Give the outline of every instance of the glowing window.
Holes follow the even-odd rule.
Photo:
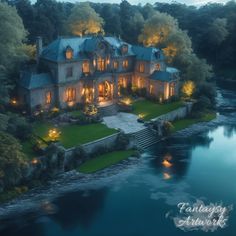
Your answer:
[[[100,57],[97,59],[97,70],[100,71],[104,71],[105,69],[105,59],[104,59]]]
[[[118,69],[118,61],[114,61],[113,63],[113,67],[114,69]]]
[[[75,94],[76,96],[76,92],[75,88],[67,88],[66,91],[66,101],[69,102],[75,101],[75,96],[76,98]]]
[[[140,73],[144,73],[145,69],[145,67],[144,63],[140,63],[139,66],[139,71]]]
[[[157,64],[156,65],[156,70],[160,71],[161,67],[159,63]]]
[[[46,92],[46,104],[51,104],[52,96],[52,95],[51,91],[47,91],[49,92]]]
[[[84,61],[82,67],[83,74],[84,73],[89,73],[90,71],[90,66],[89,61]]]
[[[124,69],[128,68],[129,63],[127,59],[123,61],[123,68],[126,68]]]
[[[69,60],[73,58],[73,51],[69,46],[66,50],[65,55],[66,59]]]

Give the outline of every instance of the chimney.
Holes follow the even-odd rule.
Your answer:
[[[42,42],[42,37],[38,36],[36,39],[36,57],[37,65],[39,63],[39,59],[42,52],[42,47],[43,49]]]

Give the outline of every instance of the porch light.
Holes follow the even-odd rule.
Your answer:
[[[17,104],[17,100],[14,98],[12,98],[10,102],[11,102],[12,105],[16,105]]]
[[[38,159],[35,158],[30,162],[35,165],[36,164],[39,162]]]
[[[165,172],[163,174],[163,179],[167,180],[172,178],[170,174]]]
[[[51,129],[50,129],[48,133],[48,135],[51,141],[55,141],[59,139],[61,132],[59,131],[55,128]]]

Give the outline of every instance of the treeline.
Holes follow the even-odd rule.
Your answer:
[[[209,64],[213,64],[215,69],[221,70],[230,69],[234,67],[236,60],[236,5],[235,1],[229,1],[226,5],[213,3],[197,8],[193,6],[188,6],[184,4],[174,3],[169,4],[163,3],[147,4],[143,6],[139,5],[132,5],[127,1],[121,1],[121,4],[113,4],[91,3],[89,4],[103,20],[103,29],[106,34],[119,36],[126,41],[130,43],[140,44],[139,37],[147,20],[157,11],[171,15],[178,20],[179,26],[182,30],[186,30],[192,41],[193,48],[196,54],[201,58],[206,58]],[[37,35],[42,35],[46,44],[50,42],[58,36],[68,34],[68,30],[65,23],[70,15],[75,4],[64,2],[57,2],[54,0],[38,0],[33,4],[28,0],[16,0],[8,2],[17,8],[18,13],[23,20],[24,25],[29,33],[28,37],[29,43],[34,43]]]

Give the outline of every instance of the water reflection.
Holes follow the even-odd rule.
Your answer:
[[[232,138],[236,133],[236,126],[225,125],[224,128],[224,136],[228,138]]]
[[[93,219],[97,216],[102,209],[104,204],[105,198],[107,191],[104,187],[100,189],[81,191],[69,193],[55,200],[54,203],[58,209],[57,213],[49,217],[59,224],[62,228],[67,229],[71,229],[75,228],[79,225],[85,228],[89,228],[89,226],[93,223]]]
[[[151,162],[151,165],[154,166],[158,174],[161,174],[164,180],[171,180],[169,179],[180,180],[185,176],[188,169],[189,163],[191,159],[192,152],[194,148],[199,146],[209,148],[212,141],[213,141],[213,137],[209,137],[207,132],[197,135],[188,139],[184,137],[179,137],[171,138],[160,143],[159,143],[150,149],[151,154],[156,156]]]

